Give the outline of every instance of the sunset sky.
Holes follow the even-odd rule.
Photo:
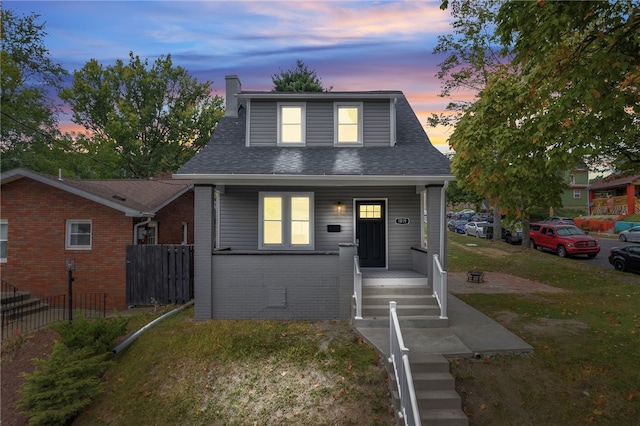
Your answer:
[[[322,81],[324,87],[337,91],[368,90],[403,90],[424,126],[429,115],[443,111],[449,100],[440,98],[440,82],[435,76],[442,58],[431,53],[438,37],[452,32],[449,12],[439,9],[440,1],[409,0],[405,1],[238,1],[3,1],[3,7],[19,15],[36,12],[46,24],[45,44],[53,60],[72,73],[94,57],[104,66],[113,65],[118,58],[128,62],[129,51],[152,62],[161,55],[171,54],[174,65],[185,67],[199,82],[211,80],[214,93],[224,97],[224,76],[230,74],[239,75],[243,90],[270,90],[272,86],[271,76],[294,67],[297,59],[302,60]],[[433,143],[444,152],[449,130],[438,128],[425,128]],[[63,122],[64,129],[72,129],[68,116]]]

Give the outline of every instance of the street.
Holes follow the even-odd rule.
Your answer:
[[[638,243],[623,242],[617,239],[601,237],[599,237],[595,234],[592,234],[593,237],[597,239],[601,247],[600,253],[594,258],[590,259],[583,256],[579,256],[574,259],[607,269],[613,269],[613,266],[609,263],[608,258],[609,252],[611,248],[616,247],[622,247],[628,245],[633,245]]]

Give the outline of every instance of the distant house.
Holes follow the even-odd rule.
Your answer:
[[[75,272],[74,293],[107,293],[107,309],[121,309],[127,306],[125,292],[126,268],[126,249],[128,245],[145,244],[189,244],[193,242],[193,194],[191,182],[166,179],[134,180],[72,180],[46,175],[23,169],[14,169],[0,174],[1,193],[0,230],[0,268],[2,279],[19,289],[40,297],[66,294],[68,281],[64,261],[69,258],[75,259]]]
[[[438,254],[445,263],[445,192],[448,182],[453,180],[448,159],[433,146],[403,93],[399,91],[378,91],[295,93],[242,91],[238,76],[226,76],[226,115],[218,124],[209,144],[174,174],[175,180],[186,179],[194,181],[195,201],[195,319],[230,318],[318,319],[350,318],[354,288],[354,268],[385,271],[418,271],[432,280],[433,256]],[[424,230],[423,205],[426,205],[428,224]]]
[[[615,175],[611,175],[591,185],[589,189],[589,202],[591,215],[607,215],[626,216],[636,213],[640,214],[640,175],[622,177]]]
[[[567,173],[567,187],[563,192],[561,196],[562,207],[566,209],[586,210],[588,206],[589,171],[585,164],[574,168],[571,173]]]

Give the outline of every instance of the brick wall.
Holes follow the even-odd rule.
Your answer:
[[[153,219],[158,222],[158,244],[178,244],[182,243],[182,223],[186,222],[188,231],[187,240],[187,244],[193,244],[194,240],[194,194],[192,190],[181,196],[159,211]]]
[[[126,308],[125,299],[125,281],[126,277],[125,262],[126,245],[132,242],[132,219],[117,211],[88,200],[30,179],[24,178],[2,186],[1,219],[8,221],[8,246],[7,263],[1,266],[2,278],[19,289],[32,292],[37,297],[66,294],[68,287],[68,277],[65,267],[65,259],[74,258],[76,262],[74,292],[92,292],[107,293],[107,310]],[[66,219],[90,219],[92,223],[92,246],[90,250],[65,250]]]

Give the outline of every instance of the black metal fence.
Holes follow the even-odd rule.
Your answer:
[[[30,293],[20,291],[2,279],[1,328],[1,335],[3,340],[18,335],[38,330],[54,322],[69,319],[68,294],[58,295],[41,298],[33,297]],[[72,310],[73,314],[80,311],[85,318],[106,317],[106,293],[74,293]]]

